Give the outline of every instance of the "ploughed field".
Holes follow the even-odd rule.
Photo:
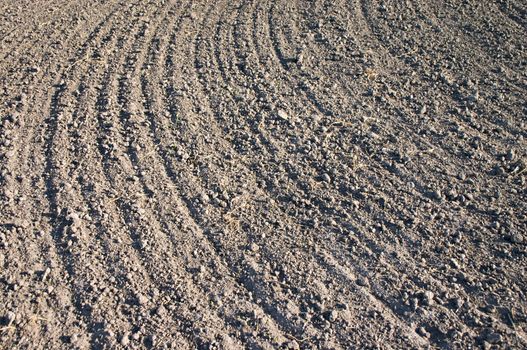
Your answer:
[[[391,0],[140,1],[102,0],[2,0],[0,12],[0,349],[84,349],[147,348],[202,349],[505,348],[527,348],[527,50],[527,1]]]

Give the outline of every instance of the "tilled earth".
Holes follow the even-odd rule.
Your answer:
[[[2,0],[0,6],[0,349],[109,348],[202,349],[505,348],[527,348],[527,73],[527,1],[390,0],[266,0],[240,1]]]

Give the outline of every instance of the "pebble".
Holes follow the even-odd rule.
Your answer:
[[[454,298],[453,304],[456,309],[460,309],[464,304],[463,300],[460,298],[456,298],[455,300]]]
[[[125,346],[129,345],[130,341],[128,333],[125,333],[121,338],[120,344],[123,346]]]
[[[522,235],[518,233],[516,233],[510,236],[510,240],[514,243],[521,244],[519,243],[523,243],[524,239]]]
[[[205,203],[209,203],[210,199],[210,197],[205,193],[201,193],[200,197],[200,201],[205,204]]]
[[[71,226],[76,227],[80,225],[81,220],[79,214],[75,212],[71,213],[65,218],[71,223]]]
[[[8,311],[5,316],[5,320],[6,320],[8,325],[9,325],[14,322],[14,321],[16,318],[16,314],[14,312],[10,311]]]
[[[277,116],[282,119],[285,120],[289,120],[289,116],[284,110],[280,110],[277,112]]]
[[[47,267],[42,276],[42,281],[44,282],[50,273],[51,271],[52,270],[48,267]]]
[[[428,306],[433,305],[434,301],[434,293],[433,293],[430,291],[425,291],[422,296],[422,301],[424,305]]]
[[[158,316],[162,316],[161,317],[166,315],[167,313],[167,312],[166,308],[162,305],[161,305],[155,310],[157,311],[155,311]]]
[[[338,317],[338,312],[337,310],[333,310],[329,313],[328,318],[328,320],[332,322],[336,321]]]
[[[424,327],[420,327],[417,329],[417,333],[422,336],[426,338],[429,338],[430,337],[430,333],[428,333]]]
[[[78,334],[74,334],[70,336],[70,343],[74,344],[75,343],[79,340],[79,336]]]
[[[260,248],[259,247],[256,243],[251,243],[249,247],[249,249],[253,252],[258,252]]]
[[[451,266],[456,269],[459,269],[461,267],[459,262],[456,259],[452,258],[451,257],[450,262]]]
[[[145,296],[141,294],[140,293],[137,297],[137,301],[139,305],[144,305],[148,303],[148,298]]]
[[[433,190],[435,191],[432,191],[431,195],[433,199],[437,200],[441,200],[442,196],[441,191],[437,190]]]
[[[511,161],[515,159],[516,155],[514,150],[510,149],[507,154],[506,156],[507,160]]]
[[[331,178],[327,173],[323,173],[325,174],[321,175],[321,180],[328,183],[331,182]]]
[[[358,278],[357,278],[356,282],[359,286],[363,286],[364,287],[368,286],[368,279],[364,277],[360,277]]]

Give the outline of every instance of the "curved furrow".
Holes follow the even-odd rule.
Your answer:
[[[159,161],[155,161],[155,147],[144,134],[141,125],[147,126],[148,120],[141,121],[144,112],[139,104],[135,105],[136,101],[142,101],[142,97],[139,89],[142,84],[139,69],[145,62],[144,50],[137,48],[132,48],[132,56],[127,57],[124,70],[117,75],[135,77],[136,81],[123,78],[119,81],[117,102],[121,111],[119,120],[121,133],[129,138],[124,143],[127,149],[124,153],[131,166],[120,164],[124,168],[123,175],[116,166],[115,173],[109,175],[113,182],[118,183],[125,193],[137,193],[141,191],[123,181],[124,175],[130,172],[136,173],[138,185],[142,187],[143,197],[151,197],[146,201],[138,201],[133,205],[140,208],[141,219],[137,219],[126,206],[121,209],[129,218],[132,230],[138,231],[138,238],[144,246],[147,240],[150,247],[142,249],[141,254],[145,263],[156,273],[152,274],[161,279],[158,283],[162,285],[170,285],[178,282],[171,279],[171,274],[164,276],[163,271],[181,271],[187,281],[197,280],[196,287],[188,285],[185,291],[180,291],[183,299],[188,301],[195,310],[181,310],[178,317],[188,319],[188,324],[192,325],[190,329],[186,330],[190,336],[198,334],[201,328],[210,329],[209,341],[213,343],[221,338],[222,334],[228,334],[234,331],[225,329],[222,321],[207,313],[208,307],[207,302],[208,296],[202,295],[197,287],[207,290],[214,290],[201,281],[206,276],[204,267],[214,265],[210,262],[200,262],[199,257],[189,255],[196,249],[188,250],[187,257],[183,253],[189,244],[183,239],[196,228],[189,228],[178,220],[174,222],[168,222],[160,216],[158,210],[162,210],[165,215],[173,210],[177,212],[182,212],[181,204],[174,204],[173,209],[164,208],[154,205],[150,213],[150,203],[159,198],[160,194],[168,190],[166,184],[156,170],[159,166]],[[168,238],[169,232],[181,232],[178,239],[172,240]],[[173,203],[175,198],[165,198],[166,203]],[[172,258],[181,255],[177,261]],[[201,267],[195,270],[189,266]],[[166,250],[166,255],[158,253]],[[200,341],[205,341],[202,334]],[[153,256],[151,252],[157,252]],[[145,38],[141,41],[150,40]],[[170,214],[173,220],[174,216]]]
[[[232,110],[232,109],[231,108],[231,110]]]
[[[440,4],[422,0],[345,0],[135,1],[109,0],[91,1],[24,0],[0,2],[0,294],[0,343],[10,348],[120,348],[289,349],[526,347],[527,199],[526,89],[523,0],[479,2],[450,0]]]
[[[206,216],[209,217],[210,217],[210,213]],[[196,209],[196,211],[199,211],[199,209]],[[163,139],[163,137],[160,138]],[[160,140],[160,142],[161,142],[161,141]],[[194,187],[194,186],[193,185],[193,187]],[[203,219],[202,218],[202,220],[203,220]]]
[[[6,99],[5,104],[10,106],[14,121],[20,126],[12,131],[18,133],[26,138],[32,138],[34,126],[39,124],[27,116],[38,108],[30,108],[31,100],[37,100],[37,96],[41,96],[43,92],[35,89],[32,85],[39,81],[52,84],[54,80],[53,77],[58,77],[59,74],[51,73],[51,64],[46,64],[41,70],[32,72],[33,74],[25,72],[18,76],[19,71],[10,73],[9,79],[20,79],[20,88],[16,91],[16,95],[12,96],[8,99]],[[93,36],[97,34],[101,26],[107,22],[108,16],[100,22],[100,23],[87,38],[86,42],[93,40]],[[68,38],[74,37],[77,30],[67,30]],[[8,157],[10,161],[27,158],[20,156],[18,157]],[[17,143],[12,143],[13,146],[22,147]],[[39,49],[33,47],[36,52]]]
[[[142,76],[143,95],[145,102],[146,115],[149,117],[151,136],[164,166],[164,171],[167,175],[167,180],[177,184],[178,172],[174,170],[173,161],[169,149],[174,146],[171,135],[180,124],[170,125],[172,118],[167,118],[166,114],[172,112],[175,118],[174,106],[163,109],[164,102],[158,98],[164,93],[150,80],[162,82],[164,78],[157,76],[153,79],[146,74]],[[241,301],[226,297],[221,298],[221,312],[232,327],[236,327],[238,323],[237,318],[245,318],[245,315],[254,313],[254,321],[258,333],[248,337],[245,333],[241,337],[258,347],[270,340],[276,342],[280,339],[285,339],[271,319],[266,316],[260,306],[255,303],[250,296],[243,302],[244,307],[240,310]],[[217,255],[216,245],[212,244],[206,233],[199,230],[199,239],[196,243],[200,251],[211,260],[218,270],[227,268],[221,256]],[[224,286],[215,288],[210,284],[205,284],[205,289],[213,290],[217,289],[221,290],[244,289],[232,276],[230,272],[225,272],[226,278],[216,274],[210,279],[217,284],[221,282]],[[182,71],[181,65],[185,61],[173,59],[168,60],[172,63],[168,71]],[[181,203],[189,208],[194,206],[188,202],[202,192],[184,195]],[[156,61],[158,75],[161,70],[161,63],[166,61],[166,57],[159,57]],[[189,211],[188,216],[192,226],[199,228],[199,223],[195,223],[191,213]],[[178,27],[172,38],[176,37],[180,31]],[[180,52],[171,52],[168,54],[185,55]],[[176,42],[184,42],[186,38],[179,38]],[[173,40],[165,45],[176,44]],[[201,274],[205,274],[208,270],[204,268]],[[188,248],[189,252],[196,249]],[[204,266],[211,266],[210,262]],[[171,82],[171,85],[180,83]],[[162,214],[169,217],[168,213]],[[174,66],[175,62],[180,62]],[[165,98],[170,99],[170,95]],[[181,77],[177,80],[185,78]],[[182,111],[178,113],[186,113]]]
[[[128,334],[148,334],[153,328],[145,323],[140,327],[141,322],[124,321],[125,318],[140,319],[143,308],[149,305],[137,305],[139,296],[152,296],[152,289],[143,287],[153,285],[151,274],[145,269],[139,256],[133,247],[135,243],[128,237],[129,231],[121,227],[121,223],[126,219],[119,215],[118,205],[122,200],[112,188],[113,181],[109,181],[104,175],[103,156],[96,151],[101,146],[92,136],[107,128],[106,124],[99,122],[93,117],[105,113],[108,88],[118,67],[122,62],[123,52],[128,52],[132,47],[132,40],[135,36],[131,35],[129,40],[112,32],[104,39],[112,43],[107,47],[98,48],[94,51],[105,60],[88,68],[76,91],[81,96],[73,114],[73,126],[70,135],[75,160],[68,176],[76,181],[76,186],[82,194],[89,218],[93,223],[94,235],[102,248],[100,260],[105,262],[111,286],[105,293],[116,296],[126,303],[117,303],[112,307],[118,310],[113,324],[106,326],[105,331],[113,333],[124,339],[128,339]],[[121,29],[121,35],[140,33],[141,28],[132,29],[125,21],[114,20],[114,26]],[[105,297],[99,302],[108,303]]]
[[[13,70],[22,79],[29,79],[38,82],[35,77],[48,66],[58,63],[58,71],[65,69],[61,65],[66,63],[68,56],[64,55],[66,51],[77,46],[73,44],[78,38],[75,34],[85,30],[80,25],[78,17],[73,17],[62,14],[63,20],[54,20],[40,24],[37,29],[38,35],[19,35],[18,42],[5,48],[6,54],[3,59],[7,64],[2,66],[5,76],[0,75],[0,78],[13,79]],[[65,13],[69,11],[77,12],[80,17],[97,18],[102,13],[109,11],[109,6],[99,7],[94,6],[94,2],[71,2],[66,6],[55,6]],[[25,32],[29,32],[27,26],[21,25]],[[92,13],[97,10],[103,11],[98,13]]]
[[[168,152],[164,155],[167,163],[167,171],[172,179],[179,187],[183,186],[183,197],[192,214],[200,226],[204,228],[204,233],[216,251],[220,252],[228,247],[223,247],[219,236],[218,227],[212,227],[209,222],[215,221],[210,219],[211,214],[207,209],[203,210],[199,207],[199,203],[193,202],[190,200],[197,195],[192,193],[192,189],[199,185],[200,179],[193,180],[194,182],[190,182],[187,176],[182,177],[175,174],[188,169],[174,169],[174,165],[167,156]],[[259,283],[255,276],[252,276],[248,269],[247,262],[248,258],[243,258],[243,265],[233,263],[234,257],[228,254],[224,257],[220,257],[237,277],[240,287],[247,289],[250,294],[254,294],[256,299],[260,299],[267,293],[264,291],[260,291]],[[278,323],[282,325],[285,320],[282,312],[276,309],[276,307],[265,302],[262,307],[256,307],[256,310],[265,311],[268,315],[255,315],[257,322],[272,323],[265,326],[271,335],[271,337],[267,336],[271,341],[280,343],[279,339],[284,339],[280,332],[270,320],[278,318]],[[172,119],[178,126],[182,124],[177,123],[178,114],[189,113],[195,113],[203,109],[203,107],[190,107],[190,110],[185,109],[181,111],[176,111],[172,102],[167,100]],[[182,141],[182,145],[189,144],[200,144],[201,140],[192,139],[188,140],[186,134]],[[186,153],[185,158],[192,153],[200,154],[200,149],[181,149],[178,153],[182,152]],[[213,12],[217,8],[211,7],[204,13],[204,20],[210,18]],[[195,50],[198,51],[200,46],[199,39],[202,38],[203,32],[196,35],[196,46]],[[170,101],[170,94],[174,93],[173,85],[166,88],[167,93],[167,97]],[[233,220],[225,216],[221,215],[219,221]],[[202,28],[209,28],[206,23],[201,25]],[[224,234],[234,234],[231,232],[224,232]],[[184,104],[180,107],[186,107],[189,105]],[[196,61],[196,66],[202,65]],[[214,192],[220,189],[215,187]],[[211,32],[215,27],[210,27]],[[191,164],[185,164],[187,168]],[[208,55],[213,55],[210,51]],[[196,67],[190,67],[192,70]]]
[[[339,215],[339,217],[342,217],[342,215]],[[379,248],[378,250],[380,250]]]
[[[161,233],[166,227],[160,228],[149,212],[151,196],[140,183],[135,156],[132,155],[129,143],[134,135],[126,118],[123,114],[129,112],[129,106],[125,105],[127,100],[127,76],[134,71],[137,59],[141,56],[148,41],[147,33],[151,24],[145,15],[139,31],[133,35],[134,42],[129,42],[123,52],[132,52],[127,55],[117,56],[115,61],[100,81],[101,87],[98,99],[97,125],[99,158],[102,165],[105,181],[115,185],[115,205],[127,232],[118,234],[131,242],[131,255],[138,256],[137,262],[130,265],[139,264],[146,275],[138,274],[134,286],[134,298],[148,297],[149,301],[136,311],[136,319],[142,333],[157,335],[165,332],[170,334],[170,340],[160,336],[159,342],[170,343],[169,341],[191,343],[195,340],[196,321],[187,307],[193,307],[197,293],[191,285],[179,286],[178,281],[188,281],[188,275],[183,272],[183,268],[172,263],[171,257],[152,253],[158,251],[165,251],[162,247],[166,246],[166,239]],[[156,317],[142,318],[141,311],[153,304],[160,304],[156,311],[158,316],[174,315],[174,320],[161,325]],[[166,16],[168,7],[163,7],[163,16],[158,9],[154,17],[159,19]],[[191,306],[177,307],[183,301],[189,302]],[[144,282],[145,275],[148,283]],[[165,308],[169,308],[168,314]]]
[[[38,302],[33,304],[39,307],[31,311],[24,310],[21,304],[19,310],[22,322],[27,324],[32,333],[39,330],[41,326],[46,326],[52,338],[47,340],[52,344],[56,344],[68,338],[69,334],[75,334],[83,325],[79,323],[72,312],[73,308],[67,305],[72,300],[68,286],[68,282],[60,278],[64,270],[63,265],[52,238],[47,232],[53,230],[48,225],[46,215],[50,215],[42,196],[44,184],[39,176],[25,176],[35,169],[43,168],[45,160],[37,150],[39,145],[46,141],[43,129],[46,124],[40,122],[43,110],[58,109],[54,104],[50,103],[52,90],[37,90],[35,95],[24,94],[17,102],[21,114],[18,122],[21,130],[18,130],[26,142],[16,143],[20,148],[19,154],[16,158],[11,156],[9,160],[18,161],[19,165],[15,167],[12,163],[7,167],[16,171],[20,186],[12,191],[10,198],[21,198],[11,202],[16,206],[15,212],[26,213],[27,217],[18,217],[24,222],[28,222],[29,227],[23,230],[32,236],[31,227],[41,227],[36,233],[35,240],[41,241],[44,254],[42,258],[43,266],[41,271],[35,270],[34,278],[39,279],[34,283],[54,284],[55,288],[49,288],[42,295]],[[47,71],[48,67],[43,69],[41,81],[53,81],[55,74]],[[54,308],[50,309],[40,306],[45,299]],[[24,256],[23,261],[30,261],[31,256]],[[27,239],[13,240],[13,242],[25,242]],[[39,105],[39,101],[46,101]],[[10,275],[17,276],[16,272]],[[27,202],[26,198],[32,200]],[[7,214],[7,210],[3,212]]]
[[[290,195],[286,194],[284,197],[284,194],[277,194],[278,197],[287,198],[292,195],[292,198],[301,198],[306,197],[305,188],[305,182],[301,180],[296,183],[297,190],[300,190],[295,194]],[[298,215],[298,210],[302,211],[301,205],[296,209],[296,213],[291,213],[291,209],[289,204],[287,204],[282,207],[283,212],[288,214],[293,220],[301,222],[307,222],[302,217]],[[328,211],[329,207],[321,206],[318,204],[314,206],[320,210],[322,215],[327,215],[332,211],[330,210]],[[302,166],[298,166],[292,169],[289,169],[289,172],[293,174],[302,174]],[[357,273],[352,273],[347,276],[350,283],[355,284],[355,276],[357,276]],[[333,274],[337,273],[335,269],[330,266],[325,262],[322,263],[327,270],[329,268],[333,273]],[[353,269],[362,275],[366,277],[367,273],[363,268],[362,270],[355,268]],[[314,130],[310,130],[309,125],[302,125],[303,129],[311,133],[315,134]],[[384,299],[380,298],[377,303],[381,310],[385,307],[382,301]],[[295,158],[295,151],[287,156],[291,163],[295,162],[291,160]],[[374,297],[374,295],[380,296],[382,294],[377,292],[377,294],[371,294],[369,297],[376,300],[377,297]],[[310,200],[316,203],[317,199],[316,198],[307,196],[309,201]],[[288,144],[288,140],[286,139],[281,142],[279,140],[278,144]],[[328,233],[326,233],[326,238],[331,235],[332,228],[330,228]],[[273,136],[279,134],[277,130],[273,130]],[[303,123],[300,122],[295,122],[297,128]],[[246,37],[243,33],[238,36],[242,38]],[[316,175],[318,171],[316,167],[312,169],[314,169]],[[317,113],[316,109],[308,112]],[[321,246],[329,246],[329,245],[322,243]],[[254,68],[249,66],[245,69],[250,69]],[[290,141],[295,143],[295,139]],[[346,216],[338,215],[340,217],[344,217]],[[252,45],[256,45],[255,41]],[[294,87],[292,87],[292,91],[294,91]],[[320,229],[322,229],[317,226],[314,226]],[[331,248],[326,251],[332,250]],[[307,100],[306,103],[310,103]],[[342,278],[347,278],[345,277],[339,277]],[[331,246],[334,248],[334,245]],[[334,113],[330,113],[331,115]],[[297,111],[294,112],[297,113]]]
[[[343,217],[342,214],[340,215],[336,215],[339,217]],[[324,208],[320,208],[323,210],[324,210]],[[379,248],[378,250],[380,250]]]
[[[8,113],[12,115],[12,123],[16,123],[17,127],[10,131],[10,153],[6,152],[5,162],[2,165],[7,169],[12,169],[26,166],[21,164],[21,160],[28,162],[40,162],[40,160],[35,159],[31,144],[38,141],[41,134],[40,130],[42,125],[38,120],[41,118],[32,118],[36,115],[41,115],[42,108],[39,106],[34,106],[33,101],[37,101],[44,96],[49,92],[36,89],[33,84],[39,82],[47,84],[51,84],[59,78],[60,72],[56,74],[51,72],[53,68],[47,65],[34,74],[25,73],[21,76],[17,77],[13,74],[10,78],[12,79],[21,78],[20,88],[12,98],[6,100],[4,104],[10,106]],[[99,25],[87,36],[85,43],[92,41],[102,27],[107,21],[111,17],[112,13],[101,21]],[[24,140],[30,140],[30,142],[16,142],[14,141],[23,135]],[[75,36],[75,30],[67,31],[69,39]],[[34,163],[31,167],[35,167]],[[11,153],[17,156],[12,156]]]
[[[402,219],[407,220],[407,218],[411,218],[413,216],[411,212],[404,216],[403,215]],[[400,216],[401,215],[396,215],[395,218],[395,222],[399,221],[401,219]],[[407,181],[404,181],[403,183],[408,181],[410,183],[414,182],[411,180],[413,179],[403,179]],[[401,196],[398,194],[394,194],[392,198],[397,198]],[[410,244],[412,244],[412,241],[408,240],[406,241]],[[424,191],[428,190],[422,186],[420,187],[423,187],[423,191]],[[389,171],[391,167],[390,165],[389,165],[388,166]],[[342,159],[342,155],[340,156],[341,158],[339,159]]]
[[[61,82],[56,90],[51,109],[51,131],[48,137],[48,147],[46,151],[48,162],[46,167],[48,196],[51,202],[52,212],[53,235],[67,272],[74,281],[75,296],[74,300],[78,313],[87,322],[91,345],[109,343],[116,340],[112,338],[111,326],[105,325],[104,320],[109,317],[108,311],[97,306],[103,303],[112,302],[111,295],[119,296],[113,301],[125,301],[130,298],[112,285],[115,280],[110,267],[113,262],[110,254],[108,241],[104,240],[105,230],[97,222],[94,228],[90,223],[91,219],[81,194],[82,189],[70,180],[70,172],[67,168],[65,160],[69,160],[69,165],[77,162],[68,151],[70,146],[67,133],[68,125],[73,122],[71,105],[76,103],[75,93],[66,87],[66,82]],[[104,289],[97,281],[93,281],[94,274],[111,287]],[[97,256],[98,264],[88,264],[86,259],[92,259]],[[88,257],[82,256],[81,252],[86,251],[88,247],[91,253]],[[56,161],[56,155],[60,153],[61,161]],[[120,35],[129,35],[129,32],[122,31]],[[125,327],[117,322],[113,326],[120,327]],[[107,264],[103,265],[106,260]]]
[[[195,65],[200,69],[206,67],[210,70],[214,66],[219,72],[224,81],[221,88],[229,90],[230,98],[226,101],[227,106],[220,104],[219,109],[213,114],[220,115],[228,113],[232,116],[239,115],[243,115],[249,122],[247,123],[239,119],[231,119],[227,117],[225,125],[235,133],[240,132],[245,132],[241,135],[246,137],[253,133],[257,135],[253,140],[247,139],[253,144],[248,147],[257,147],[262,151],[271,146],[267,137],[257,130],[258,126],[257,117],[254,110],[251,106],[241,103],[244,98],[254,99],[256,95],[249,95],[254,87],[246,82],[243,73],[240,77],[233,68],[244,64],[244,58],[240,57],[235,53],[231,54],[229,48],[233,46],[229,43],[221,44],[225,41],[224,36],[227,40],[236,35],[230,27],[231,20],[239,21],[237,13],[229,10],[231,6],[227,5],[220,13],[212,32],[214,43],[211,49],[215,62],[211,65],[210,63],[199,63]],[[268,297],[264,301],[265,309],[267,309],[269,314],[274,315],[276,321],[298,337],[302,337],[297,332],[295,324],[290,320],[284,312],[268,301],[273,299]],[[244,284],[254,289],[253,285],[260,286],[261,290],[252,290],[263,297],[267,295],[273,295],[267,289],[266,280],[260,281],[256,273],[254,275],[250,274],[244,276]],[[281,257],[275,252],[266,251],[260,259],[264,259],[271,255],[274,261],[279,261],[285,271],[290,262],[285,258]],[[262,237],[255,236],[252,232],[243,230],[237,234],[242,238],[242,234],[248,236],[245,239],[249,246],[251,241],[260,244]],[[228,250],[230,249],[215,237],[212,237],[218,250]],[[242,204],[247,207],[246,211],[253,211],[258,212],[259,210],[252,209],[249,200]],[[248,218],[238,217],[239,214],[234,217],[237,220],[246,220],[249,224],[252,220]],[[242,197],[245,195],[243,189],[234,192]],[[222,216],[231,217],[233,208]],[[242,157],[246,151],[238,148],[238,152]],[[238,5],[232,8],[238,7],[241,13],[243,7]],[[196,207],[195,213],[203,215]],[[203,218],[198,216],[198,220],[206,222]],[[236,140],[233,140],[233,145],[236,150]],[[294,277],[289,275],[289,278],[292,283]],[[266,208],[261,212],[267,212],[271,210]],[[211,88],[212,95],[214,99],[214,93]],[[221,97],[215,99],[219,102]],[[233,103],[235,98],[238,103]],[[214,82],[214,78],[208,80]],[[204,35],[205,39],[210,36]],[[218,93],[222,90],[216,89]],[[237,267],[242,271],[245,269]],[[267,236],[263,232],[262,236]],[[300,307],[299,303],[295,307]]]

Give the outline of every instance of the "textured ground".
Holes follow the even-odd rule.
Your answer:
[[[239,1],[1,0],[0,5],[0,339],[1,349],[108,348],[202,349],[509,348],[527,348],[527,2],[523,0],[479,1],[389,0],[267,0]]]

